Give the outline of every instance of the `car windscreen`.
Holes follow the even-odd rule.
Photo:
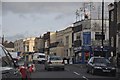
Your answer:
[[[20,66],[23,66],[25,62],[25,59],[23,58],[19,59],[21,60],[17,60],[17,64]]]
[[[9,56],[7,51],[0,46],[0,66],[4,67],[9,66],[13,66],[14,65],[10,56]]]
[[[102,63],[106,64],[110,63],[110,61],[104,58],[95,58],[94,61],[94,63]]]
[[[62,58],[60,57],[54,56],[56,57],[50,57],[50,60],[62,60]]]
[[[45,56],[43,55],[39,55],[39,58],[45,58]]]

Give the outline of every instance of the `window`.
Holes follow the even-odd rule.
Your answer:
[[[94,58],[94,63],[106,63],[104,64],[110,63],[107,59],[103,58]]]
[[[114,11],[111,11],[111,21],[115,20],[114,19]]]
[[[85,60],[88,61],[90,56],[90,52],[88,51],[86,51],[85,54]]]
[[[66,45],[69,45],[69,36],[66,36]]]
[[[95,40],[102,40],[102,33],[100,32],[95,32]],[[103,40],[105,40],[105,34],[103,32]]]
[[[61,39],[59,39],[59,43],[63,43],[63,40]]]
[[[77,33],[76,34],[76,40],[80,40],[81,38],[81,33],[79,32]]]
[[[102,33],[98,32],[95,32],[96,35],[97,33],[97,35]]]
[[[93,62],[93,58],[92,57],[89,61],[89,63]]]
[[[62,60],[62,58],[60,57],[55,56],[57,57],[50,57],[50,60]]]
[[[29,46],[27,46],[27,51],[29,51]]]
[[[80,36],[77,36],[77,40],[80,40]]]
[[[45,56],[43,55],[39,55],[39,58],[45,58]]]

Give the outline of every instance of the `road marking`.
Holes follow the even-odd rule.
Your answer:
[[[76,72],[72,72],[76,74],[76,75],[80,75],[80,74]]]
[[[90,80],[84,76],[81,77],[85,78],[83,79]]]

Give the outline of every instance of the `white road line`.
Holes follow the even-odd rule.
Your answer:
[[[83,79],[90,80],[84,76],[81,77],[85,78]]]
[[[76,74],[76,75],[80,75],[80,74],[76,72],[72,72]]]

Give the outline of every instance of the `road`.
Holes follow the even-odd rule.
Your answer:
[[[75,65],[67,65],[65,66],[65,70],[63,71],[59,70],[55,70],[49,71],[44,70],[44,65],[42,64],[36,64],[36,71],[31,74],[31,78],[34,78],[32,79],[37,78],[43,78],[41,79],[46,78],[51,78],[51,79],[55,78],[59,79],[58,78],[63,80],[63,78],[66,79],[68,78],[69,79],[82,80],[80,79],[85,80],[117,80],[116,77],[112,77],[109,75],[94,75],[86,73],[86,68],[82,66],[79,66],[79,67]]]

